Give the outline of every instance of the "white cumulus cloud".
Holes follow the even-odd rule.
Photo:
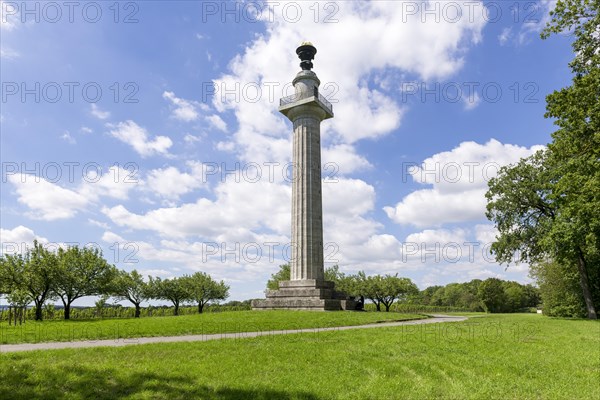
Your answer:
[[[469,47],[479,42],[485,22],[482,14],[477,13],[471,18],[462,18],[452,22],[422,15],[423,9],[412,15],[395,1],[353,2],[337,2],[336,23],[315,23],[313,18],[305,17],[315,15],[310,2],[268,2],[271,12],[261,14],[267,29],[265,34],[260,35],[229,63],[230,72],[215,80],[216,93],[212,101],[217,110],[233,110],[239,126],[227,148],[235,150],[242,159],[260,162],[266,160],[285,161],[289,154],[291,125],[277,112],[279,98],[292,93],[283,90],[299,69],[294,47],[304,40],[313,39],[318,51],[315,61],[315,71],[321,80],[321,92],[333,102],[335,119],[323,123],[322,130],[325,145],[351,144],[361,139],[378,137],[388,134],[399,126],[404,110],[393,98],[390,92],[370,88],[368,83],[370,79],[388,70],[394,70],[415,74],[426,80],[447,77],[458,71],[464,63],[463,56]],[[301,7],[302,18],[292,24],[280,11],[288,6]],[[339,43],[352,43],[352,51]],[[471,6],[483,7],[482,2],[472,2]],[[261,88],[258,94],[245,88]],[[463,17],[469,13],[465,7]]]
[[[138,125],[133,121],[129,120],[115,124],[107,124],[107,126],[110,130],[109,134],[121,141],[131,146],[140,156],[145,157],[157,154],[168,155],[168,150],[173,144],[172,140],[166,136],[156,136],[152,139],[146,129]]]
[[[526,157],[543,148],[543,146],[533,146],[529,148],[510,144],[503,144],[493,139],[484,144],[473,142],[463,142],[453,150],[436,154],[420,163],[412,165],[407,170],[415,182],[432,186],[432,188],[416,190],[406,196],[394,206],[384,207],[384,211],[394,222],[422,227],[436,227],[444,224],[483,219],[485,214],[487,182],[494,177],[502,166],[517,162],[522,158]]]
[[[91,103],[91,109],[90,113],[95,117],[101,120],[105,120],[109,118],[111,114],[109,113],[111,112],[101,110],[95,103]]]
[[[48,243],[47,239],[38,235],[31,229],[22,225],[20,225],[12,229],[0,229],[0,243],[1,241],[0,252],[3,254],[9,254],[22,252],[22,251],[33,246],[33,241],[36,240],[41,243]]]
[[[29,174],[21,174],[9,176],[9,180],[15,187],[19,202],[26,205],[31,211],[28,215],[35,219],[40,219],[50,221],[72,217],[79,211],[83,210],[88,203],[88,199],[75,191],[61,187],[48,181],[44,178]]]
[[[167,100],[174,106],[172,112],[173,112],[172,116],[176,119],[186,122],[189,122],[197,120],[199,116],[196,105],[192,102],[181,98],[176,97],[174,93],[166,91],[163,94],[163,98]]]

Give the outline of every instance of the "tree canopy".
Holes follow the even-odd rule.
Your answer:
[[[600,40],[598,28],[600,24],[600,0],[558,0],[550,21],[542,34],[543,39],[554,33],[571,32],[574,38],[573,45],[575,57],[569,65],[574,76],[570,86],[554,92],[547,97],[547,118],[553,118],[558,129],[552,135],[552,140],[547,149],[519,162],[515,165],[502,168],[497,177],[489,181],[487,216],[498,227],[499,235],[491,248],[498,261],[507,263],[514,259],[543,266],[556,262],[577,271],[581,293],[585,302],[588,318],[597,319],[596,306],[600,300]]]
[[[64,319],[70,319],[70,309],[73,301],[85,296],[99,295],[104,292],[116,273],[116,269],[112,266],[102,257],[102,253],[99,249],[84,247],[72,246],[65,249],[59,248],[57,254],[57,267],[54,281],[52,285],[52,292],[62,301],[64,308]]]
[[[223,281],[217,282],[209,275],[203,272],[197,272],[190,276],[184,276],[182,282],[189,294],[189,299],[197,304],[198,308],[198,313],[202,313],[204,306],[209,302],[213,301],[224,300],[229,297],[229,287]]]
[[[151,289],[149,284],[145,282],[141,274],[136,270],[132,270],[131,272],[121,271],[117,272],[111,283],[109,293],[119,301],[130,301],[135,307],[135,317],[139,319],[140,313],[140,304],[152,297]]]
[[[0,274],[3,278],[7,290],[9,294],[14,291],[21,290],[27,292],[35,304],[36,310],[36,320],[42,320],[43,316],[42,311],[44,303],[52,298],[54,285],[57,278],[57,269],[58,261],[55,253],[51,252],[38,242],[34,241],[33,247],[29,248],[22,254],[8,254],[3,256],[0,267],[2,271]]]

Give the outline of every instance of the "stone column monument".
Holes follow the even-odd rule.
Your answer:
[[[291,280],[279,282],[279,290],[267,290],[265,300],[254,300],[252,304],[253,309],[295,309],[328,310],[354,309],[354,302],[346,299],[345,294],[334,291],[334,284],[324,279],[322,198],[321,177],[320,122],[333,117],[333,107],[318,91],[320,80],[312,70],[313,66],[312,61],[318,50],[309,42],[304,42],[296,51],[301,61],[300,65],[302,69],[293,80],[295,94],[281,99],[279,111],[293,123],[293,169],[292,192],[292,239]]]

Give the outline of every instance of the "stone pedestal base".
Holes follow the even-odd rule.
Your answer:
[[[334,290],[334,283],[328,281],[306,280],[296,280],[292,281],[280,281],[278,290],[267,290],[266,295],[267,299],[252,300],[252,309],[258,310],[281,309],[314,310],[330,311],[345,310],[355,310],[356,302],[348,299],[345,294]]]

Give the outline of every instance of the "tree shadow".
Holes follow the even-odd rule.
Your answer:
[[[20,360],[16,357],[0,357],[0,399],[120,399],[124,398],[183,399],[238,400],[243,399],[276,400],[319,400],[319,396],[306,392],[291,392],[275,390],[258,386],[251,388],[241,388],[219,387],[219,381],[213,387],[197,382],[194,378],[175,373],[165,374],[132,371],[125,373],[114,368],[92,368],[74,365],[67,371],[41,363],[32,363],[27,360]]]

